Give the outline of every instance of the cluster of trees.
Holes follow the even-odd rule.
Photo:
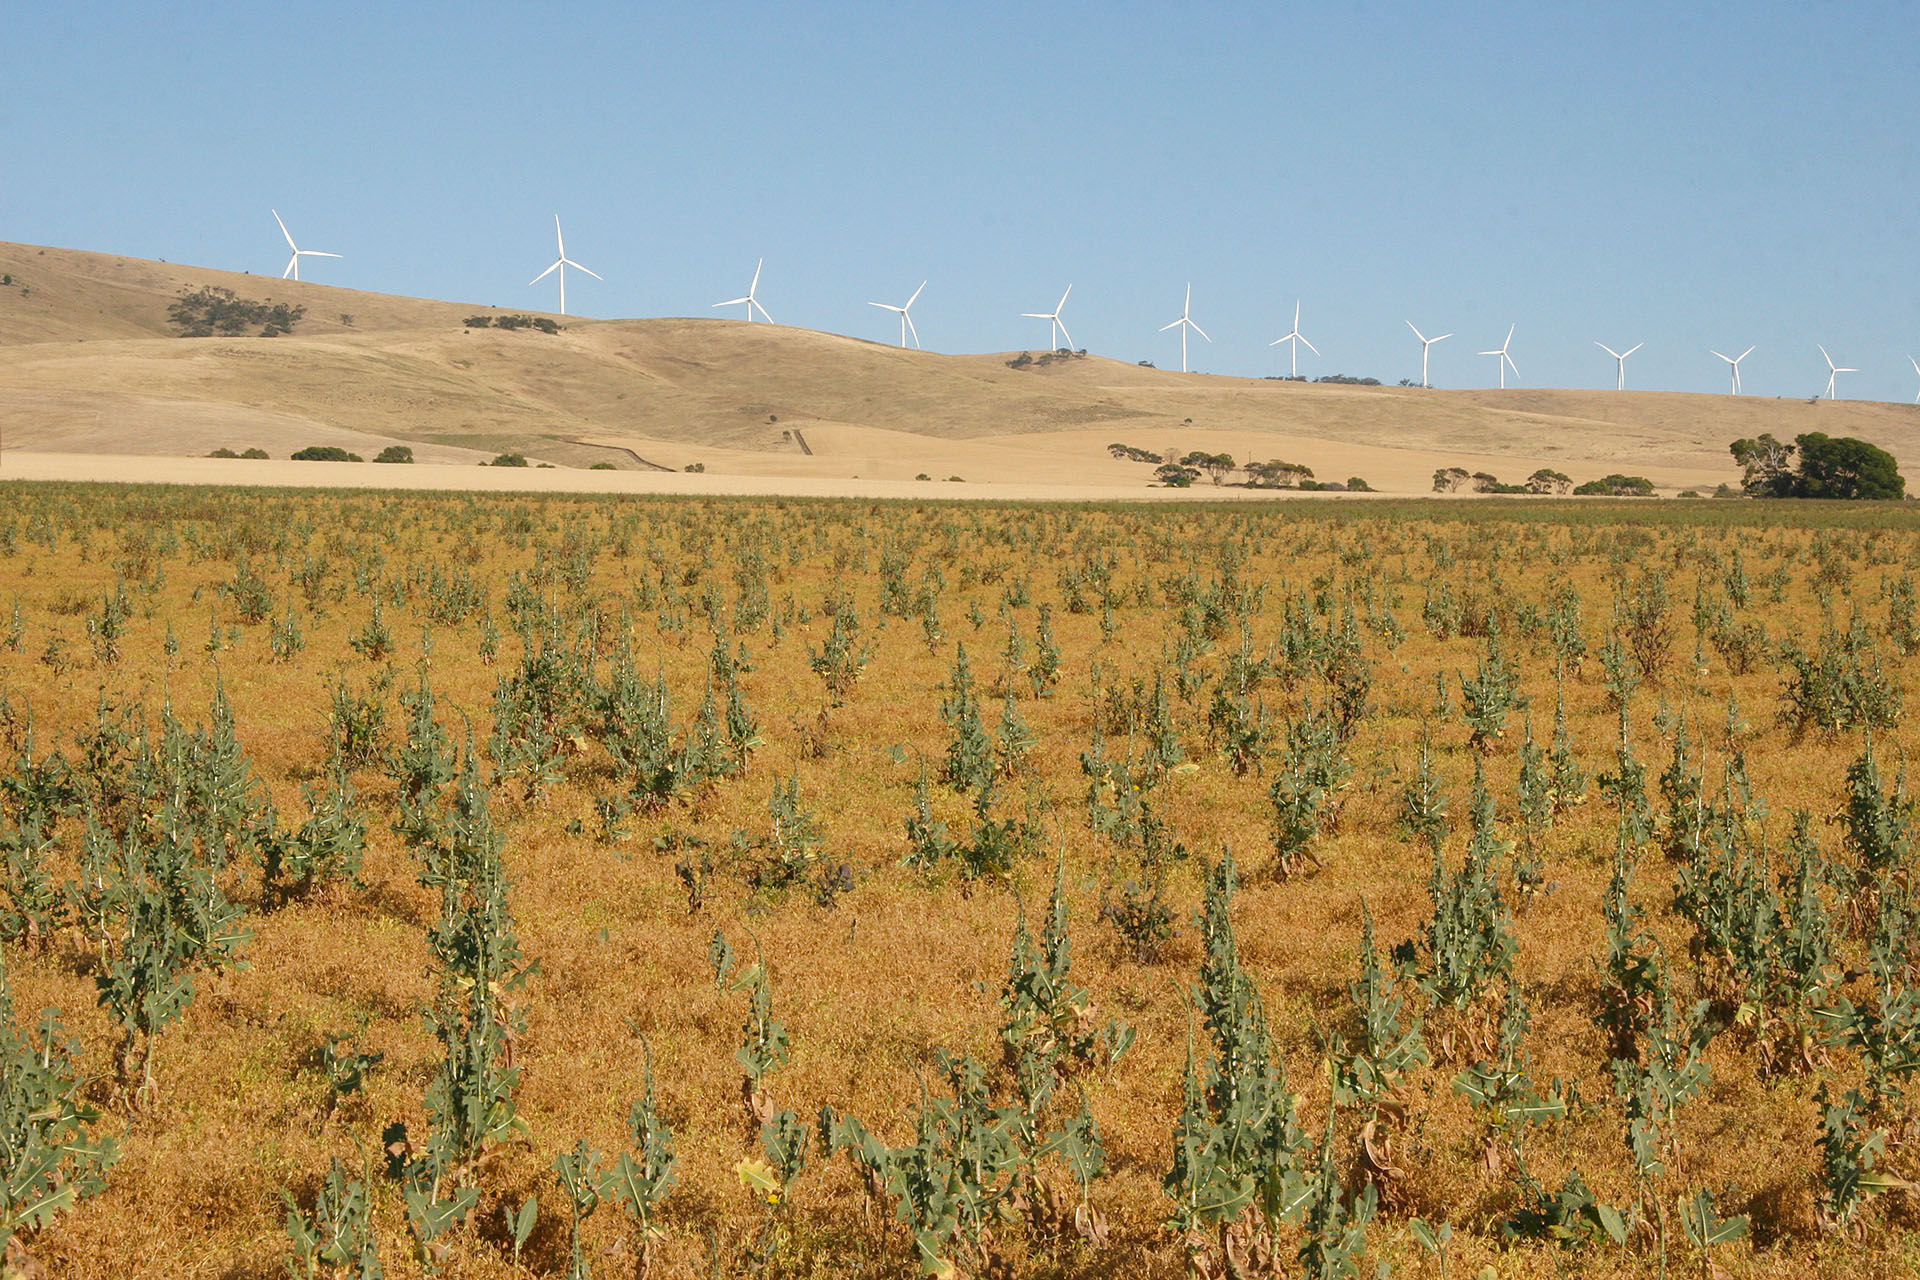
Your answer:
[[[1564,495],[1574,487],[1569,476],[1550,468],[1540,468],[1521,484],[1504,483],[1488,472],[1468,472],[1465,468],[1454,466],[1435,470],[1433,477],[1433,491],[1438,493],[1467,492],[1500,494]]]
[[[555,321],[547,317],[518,314],[491,316],[482,314],[467,317],[464,322],[466,328],[495,328],[509,330],[532,328],[544,333],[553,334],[559,332],[561,326]]]
[[[365,461],[362,457],[338,446],[309,446],[291,454],[292,460],[303,461],[353,462]]]
[[[1009,368],[1018,369],[1033,367],[1043,367],[1057,360],[1061,361],[1084,358],[1087,354],[1086,349],[1074,350],[1067,348],[1061,348],[1056,351],[1043,352],[1037,359],[1031,353],[1023,351],[1020,355],[1006,362]]]
[[[259,336],[272,337],[287,333],[304,317],[305,307],[241,298],[228,288],[206,286],[196,290],[184,290],[168,308],[169,319],[183,337],[242,336],[251,326],[260,325]]]
[[[1115,442],[1106,447],[1113,458],[1159,465],[1163,460],[1161,453]]]
[[[1158,466],[1154,476],[1162,483],[1172,487],[1189,488],[1204,472],[1218,486],[1236,471],[1245,471],[1245,486],[1256,488],[1295,488],[1311,491],[1348,491],[1371,492],[1371,486],[1361,477],[1352,477],[1344,483],[1316,481],[1311,467],[1279,460],[1249,462],[1242,467],[1230,454],[1196,451]],[[1109,445],[1116,457],[1144,454],[1142,450],[1131,450],[1124,456],[1120,451],[1127,446]],[[1137,460],[1153,460],[1152,455]]]
[[[227,459],[267,459],[271,456],[264,450],[257,447],[251,447],[238,453],[227,447],[220,447],[210,452],[209,457]]]
[[[1433,478],[1433,491],[1437,493],[1468,492],[1487,494],[1523,494],[1555,496],[1571,493],[1582,496],[1652,496],[1654,489],[1652,482],[1644,477],[1622,475],[1617,473],[1586,482],[1576,487],[1566,474],[1551,468],[1538,469],[1522,483],[1509,484],[1486,472],[1470,472],[1460,466],[1436,469]]]
[[[1861,439],[1814,432],[1798,435],[1791,444],[1780,441],[1770,434],[1736,440],[1730,446],[1730,453],[1743,470],[1743,491],[1753,498],[1904,499],[1904,481],[1891,454]]]

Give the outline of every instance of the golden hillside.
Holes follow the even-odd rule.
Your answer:
[[[560,465],[682,468],[696,461],[715,474],[912,478],[917,473],[1139,487],[1147,468],[1107,458],[1105,442],[1285,458],[1311,466],[1325,479],[1364,474],[1378,487],[1422,491],[1436,466],[1460,465],[1516,480],[1546,464],[1581,479],[1613,470],[1647,475],[1668,486],[1711,484],[1732,477],[1725,444],[1738,436],[1816,430],[1863,437],[1920,466],[1920,407],[1854,401],[1826,402],[1650,392],[1433,390],[1316,385],[1155,370],[1095,357],[1010,369],[1008,353],[963,356],[909,350],[808,330],[719,319],[567,320],[560,334],[465,328],[464,317],[491,309],[69,250],[0,243],[0,347],[0,403],[8,448],[58,453],[199,456],[216,447],[262,447],[277,458],[305,445],[337,443],[364,451],[404,440],[427,462],[470,462],[509,447]],[[207,286],[307,309],[290,337],[176,338],[166,310],[182,291]]]

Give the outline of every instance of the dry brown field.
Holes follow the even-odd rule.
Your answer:
[[[1726,445],[1767,431],[1784,440],[1809,430],[1867,439],[1920,468],[1920,406],[1740,396],[1528,388],[1507,390],[1335,385],[1172,372],[1094,355],[1017,364],[1022,352],[956,354],[911,350],[801,328],[706,318],[598,320],[548,316],[559,332],[467,327],[469,317],[495,318],[518,309],[422,300],[60,248],[0,243],[0,355],[0,414],[5,450],[76,456],[59,464],[63,479],[109,478],[125,456],[200,458],[215,449],[263,449],[278,460],[307,445],[335,445],[371,458],[388,445],[408,444],[423,463],[475,465],[508,450],[564,470],[604,465],[657,477],[699,464],[714,490],[806,482],[822,490],[958,476],[971,486],[1003,485],[1093,498],[1147,487],[1153,468],[1109,457],[1110,442],[1158,452],[1229,452],[1240,461],[1285,459],[1339,483],[1357,475],[1385,493],[1427,493],[1436,468],[1458,466],[1517,483],[1544,466],[1583,481],[1616,472],[1649,477],[1665,493],[1738,481]],[[290,335],[182,338],[167,313],[183,292],[205,288],[305,309]],[[420,471],[411,484],[459,483]],[[1394,382],[1396,370],[1353,370]]]
[[[556,1159],[585,1141],[612,1165],[649,1062],[677,1165],[650,1246],[611,1193],[580,1227],[581,1258],[596,1276],[658,1275],[908,1276],[920,1272],[898,1187],[872,1194],[849,1157],[819,1148],[773,1197],[750,1178],[766,1153],[741,1099],[751,991],[716,982],[709,952],[719,930],[746,967],[759,957],[791,1057],[760,1080],[762,1115],[854,1115],[907,1167],[920,1111],[951,1095],[940,1052],[972,1055],[984,1073],[972,1133],[1016,1134],[989,1175],[927,1137],[943,1193],[988,1215],[935,1241],[952,1274],[1087,1277],[1305,1273],[1312,1245],[1346,1240],[1326,1214],[1375,1205],[1356,1273],[1413,1276],[1905,1276],[1920,1265],[1912,1093],[1920,1052],[1904,794],[1882,803],[1880,855],[1843,819],[1869,719],[1885,798],[1910,748],[1920,528],[1899,505],[1360,503],[1150,506],[277,491],[11,483],[0,488],[0,833],[8,860],[1,951],[19,1025],[54,1005],[76,1045],[77,1094],[118,1149],[100,1190],[18,1238],[16,1257],[60,1278],[286,1275],[288,1202],[311,1214],[333,1160],[362,1186],[386,1275],[566,1276],[574,1261]],[[423,680],[450,746],[477,770],[506,879],[504,917],[531,971],[491,994],[483,1030],[510,1120],[441,1170],[433,1195],[474,1201],[419,1257],[408,1214],[450,1054],[430,1020],[475,1000],[431,943],[450,920],[431,846],[403,840],[399,757]],[[127,734],[209,726],[223,697],[248,768],[229,860],[192,855],[238,916],[233,964],[197,953],[190,1004],[153,1036],[149,1082],[105,993],[141,931],[111,886],[179,813]],[[1295,1117],[1263,1157],[1242,1149],[1225,1163],[1316,1195],[1274,1223],[1168,1192],[1183,1108],[1190,1136],[1222,1117],[1182,1097],[1188,1066],[1214,1084],[1222,1026],[1244,1047],[1236,1069]],[[366,837],[359,877],[268,883],[262,860],[305,824],[344,728],[337,698],[381,713],[351,782]],[[1002,1029],[1018,918],[1040,934],[1057,868],[1070,924],[1072,996],[1027,1047],[1057,1086],[1046,1104],[1025,1104]],[[1404,821],[1423,740],[1444,798],[1443,887],[1478,860],[1464,912],[1512,953],[1452,996],[1437,974],[1433,853]],[[1367,1098],[1333,1084],[1367,1034],[1353,994],[1370,916],[1384,981],[1425,1050]],[[668,689],[671,770],[625,768],[608,747],[622,653],[633,685]],[[958,646],[965,646],[988,747],[989,793],[948,785]],[[1564,698],[1563,758],[1588,776],[1546,815],[1523,813],[1523,754],[1552,747]],[[1207,871],[1231,852],[1241,884],[1229,910],[1242,987],[1201,920]],[[1690,876],[1742,887],[1704,900],[1749,909],[1738,959],[1676,896]],[[1084,1194],[1046,1140],[1085,1103],[1105,1153]],[[1628,1135],[1653,1067],[1693,1073],[1686,1095],[1657,1106],[1639,1170]],[[1471,1100],[1459,1083],[1480,1062],[1539,1105],[1536,1124]],[[75,780],[43,845],[21,835],[56,754]],[[1703,1253],[1681,1221],[1702,1190],[1746,1232]],[[923,759],[931,813],[956,847],[935,858],[908,837]],[[380,1059],[343,1095],[328,1080],[330,1036]],[[1786,988],[1787,916],[1830,949]],[[1634,919],[1610,962],[1609,886],[1623,861]],[[1597,1210],[1543,1223],[1575,1172],[1624,1237]],[[1327,769],[1304,836],[1276,818],[1315,772]],[[1209,1026],[1206,974],[1241,994],[1235,1023]],[[1841,1031],[1847,1009],[1878,1029],[1878,1069]],[[1469,726],[1470,692],[1493,699],[1509,670],[1512,707]],[[755,729],[733,737],[717,647]],[[1124,1054],[1077,1043],[1119,1019],[1134,1032]],[[769,812],[788,786],[819,840]],[[1868,1188],[1846,1191],[1846,1160],[1875,1147]],[[1516,992],[1531,1020],[1502,1050],[1498,1031]],[[1823,1104],[1860,1100],[1823,1148]],[[1474,772],[1483,772],[1493,820],[1472,822]],[[1620,782],[1644,769],[1647,825]],[[1160,922],[1128,939],[1112,906]],[[513,1225],[530,1197],[538,1214],[517,1250]],[[445,822],[457,784],[424,792]],[[1103,786],[1088,757],[1129,769]],[[1450,1226],[1444,1254],[1416,1235]]]

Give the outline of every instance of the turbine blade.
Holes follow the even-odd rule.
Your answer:
[[[1313,351],[1316,356],[1320,355],[1316,347],[1312,344],[1310,340],[1305,339],[1303,335],[1299,335],[1299,340],[1307,345],[1311,351]]]
[[[273,215],[289,245],[293,249],[297,252],[297,246],[294,241],[284,222],[277,213],[277,210],[273,210]]]
[[[1728,357],[1714,349],[1710,349],[1710,353],[1730,363],[1737,363],[1730,357]]]
[[[1294,335],[1286,335],[1269,343],[1270,347],[1279,345],[1290,340],[1288,339]]]
[[[1450,332],[1445,334],[1440,335],[1430,340],[1431,343],[1436,343],[1442,340],[1455,336]]]
[[[1194,323],[1189,319],[1187,322],[1189,326],[1205,340],[1211,342],[1210,338],[1201,327]]]
[[[595,272],[574,261],[567,259],[567,264],[591,276],[597,280],[604,282],[603,278],[598,276]]]
[[[565,259],[564,245],[559,216],[556,212],[555,218],[556,226],[556,238],[558,254],[561,259]]]
[[[742,304],[754,301],[748,297],[743,297],[716,303],[710,305],[715,308]]]
[[[1185,316],[1159,328],[1161,332],[1175,328],[1187,322]]]
[[[757,262],[751,285],[750,283],[749,297],[757,291],[757,285],[764,263],[764,257]]]
[[[322,251],[296,250],[297,254],[305,256],[320,256],[332,258],[341,258],[341,254]]]
[[[1059,302],[1056,307],[1055,317],[1062,310],[1071,292],[1073,285],[1070,283],[1064,292]]]
[[[1510,356],[1503,351],[1501,355],[1507,366],[1516,378],[1520,376],[1516,365],[1512,360]]]
[[[872,305],[878,307],[898,312],[905,309],[894,305],[881,302],[869,302],[868,305]]]
[[[1605,344],[1601,343],[1596,340],[1595,345],[1600,346],[1603,351],[1617,359],[1621,356]]]
[[[1739,359],[1742,360],[1756,348],[1756,345],[1751,345],[1747,350],[1743,352]]]
[[[927,281],[923,280],[922,284],[918,287],[910,297],[907,303],[900,309],[903,311],[909,310],[924,289]]]
[[[1620,358],[1624,359],[1636,352],[1644,346],[1644,342],[1637,344],[1622,355]]]
[[[542,279],[551,274],[561,266],[561,261],[557,261],[529,282],[530,285],[536,283]]]
[[[1055,314],[1033,313],[1020,313],[1023,318],[1042,318],[1052,320],[1056,319]]]
[[[1425,345],[1428,341],[1424,336],[1411,321],[1406,321],[1410,329],[1415,333],[1417,338]]]
[[[1826,362],[1829,366],[1831,371],[1834,367],[1830,356],[1822,345],[1816,344]]]
[[[299,254],[297,248],[290,258],[287,268],[283,271],[283,279],[289,278],[296,269]]]
[[[921,348],[922,344],[918,338],[917,329],[912,322],[909,309],[902,307],[901,312],[902,318],[906,323],[909,331],[912,336],[916,348]]]
[[[1064,323],[1058,320],[1057,315],[1053,321],[1059,324],[1062,334],[1066,338],[1068,349],[1072,349],[1072,342],[1070,333]]]

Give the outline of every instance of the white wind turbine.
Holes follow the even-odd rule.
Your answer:
[[[1920,360],[1916,360],[1911,354],[1909,359],[1915,370],[1916,375],[1920,375]],[[1915,404],[1920,404],[1920,391],[1916,391]]]
[[[1514,376],[1518,378],[1517,366],[1512,361],[1508,352],[1514,329],[1518,326],[1510,325],[1510,332],[1500,348],[1489,351],[1484,351],[1477,354],[1498,357],[1499,381],[1499,389],[1505,389],[1505,378],[1508,368],[1512,368]]]
[[[1060,335],[1065,337],[1068,347],[1071,348],[1071,338],[1060,316],[1072,288],[1070,283],[1052,313],[1021,313],[1024,318],[1037,318],[1049,320],[1054,328]],[[1062,350],[1058,338],[1053,337],[1054,350]]]
[[[1422,388],[1427,388],[1429,384],[1428,377],[1428,359],[1431,345],[1450,337],[1452,333],[1442,334],[1430,339],[1423,335],[1411,321],[1407,321],[1408,325],[1422,344]]]
[[[290,248],[292,255],[286,268],[283,272],[283,279],[291,277],[294,281],[299,281],[299,259],[303,256],[310,256],[334,258],[341,258],[337,253],[300,249],[294,241],[284,222],[275,210],[273,214]]]
[[[1618,376],[1616,390],[1624,390],[1624,363],[1626,358],[1641,349],[1644,343],[1639,343],[1623,353],[1614,351],[1605,344],[1596,341],[1596,345],[1616,359]]]
[[[757,299],[757,285],[765,259],[760,259],[757,263],[748,294],[742,297],[714,304],[714,308],[743,304],[747,307],[746,321],[752,323],[754,310],[758,308],[761,315],[767,323],[773,323],[770,315]]]
[[[910,316],[911,307],[925,287],[926,281],[923,280],[922,285],[917,288],[906,304],[897,306],[880,302],[872,302],[868,304],[898,313],[901,320],[901,333],[900,346],[904,348],[907,344],[908,333],[912,333],[913,341],[916,347],[922,346]]]
[[[1181,317],[1175,321],[1161,327],[1162,332],[1177,327],[1181,329],[1182,355],[1182,373],[1187,372],[1188,339],[1187,332],[1189,328],[1210,343],[1212,339],[1190,318],[1191,286],[1189,282],[1186,289],[1186,299]]]
[[[1725,361],[1730,365],[1731,383],[1730,394],[1740,395],[1742,389],[1739,365],[1756,347],[1751,345],[1737,357],[1730,357],[1710,348],[1712,354]]]
[[[1298,345],[1303,342],[1318,356],[1322,354],[1299,332],[1300,304],[1297,299],[1293,327],[1289,333],[1269,344],[1271,346],[1276,346],[1283,342],[1291,344],[1291,377],[1297,378],[1297,357]]]
[[[1836,398],[1835,384],[1838,374],[1844,372],[1859,372],[1856,368],[1839,367],[1835,366],[1825,348],[1816,344],[1827,364],[1830,370],[1829,377],[1825,390],[1825,398],[1832,400]]]
[[[559,217],[556,213],[556,239],[558,255],[556,261],[531,281],[530,286],[558,270],[559,298],[559,314],[566,315],[565,276],[566,267],[571,266],[599,280],[604,280],[590,269],[568,258],[565,253]]]

